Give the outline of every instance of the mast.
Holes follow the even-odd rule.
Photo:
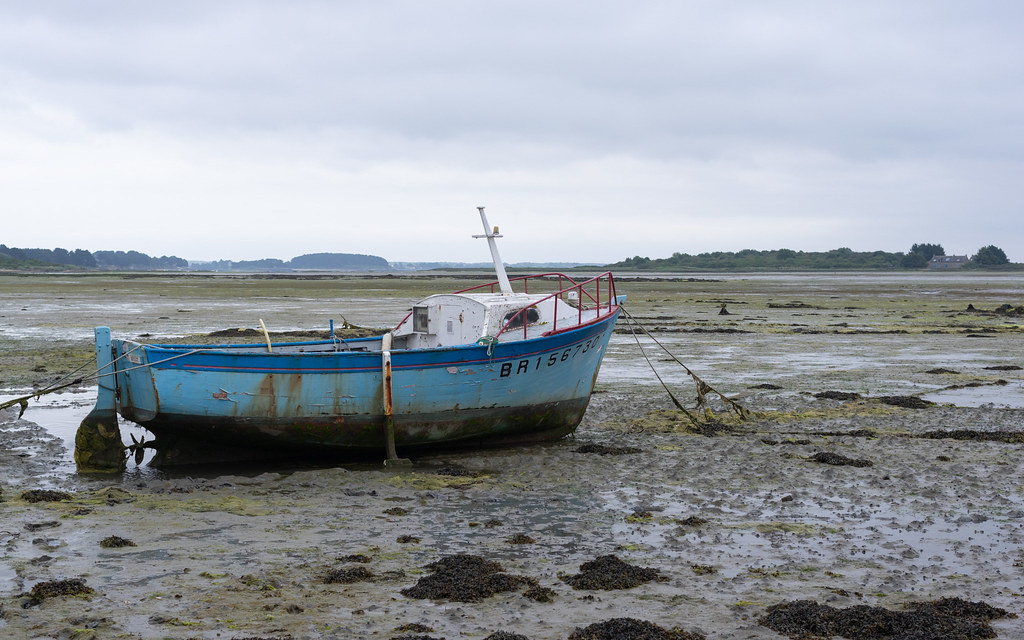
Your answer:
[[[500,257],[496,243],[495,238],[503,237],[499,234],[497,226],[491,228],[486,217],[483,206],[476,207],[479,212],[485,233],[484,235],[474,235],[473,238],[486,238],[488,243],[500,287],[503,294],[508,295],[512,295],[513,291],[507,276],[504,265]]]

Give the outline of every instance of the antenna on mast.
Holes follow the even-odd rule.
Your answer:
[[[483,206],[476,207],[479,211],[485,234],[483,235],[474,235],[473,238],[486,238],[488,243],[500,287],[503,294],[508,295],[514,294],[507,276],[504,265],[500,257],[495,240],[495,238],[502,237],[499,233],[497,226],[491,228],[486,217]]]

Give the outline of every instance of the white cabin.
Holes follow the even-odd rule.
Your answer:
[[[496,336],[502,342],[524,339],[523,317],[526,321],[525,337],[535,337],[554,328],[555,302],[551,295],[540,294],[463,293],[433,295],[415,304],[410,317],[394,331],[394,348],[420,349],[472,344]],[[579,311],[563,300],[558,303],[560,320],[557,328],[568,328],[578,323]],[[511,325],[499,336],[499,332],[511,320]]]

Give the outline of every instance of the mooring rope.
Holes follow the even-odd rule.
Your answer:
[[[636,332],[633,328],[634,323],[648,337],[685,370],[695,383],[697,395],[697,410],[703,412],[704,419],[709,422],[714,419],[707,396],[710,392],[717,395],[727,407],[736,413],[740,419],[748,419],[752,413],[747,409],[708,384],[690,369],[662,344],[638,321],[625,308],[620,306],[626,318],[632,334],[642,354],[656,377],[668,394],[677,408],[681,410],[695,426],[700,426],[699,420],[679,402],[658,373],[643,347]]]
[[[694,425],[698,424],[697,420],[678,400],[658,373],[643,347],[633,327],[634,322],[639,325],[625,309],[622,309],[627,318],[627,323],[641,353],[650,367],[652,371],[667,393],[676,407],[686,415]]]
[[[112,366],[117,362],[137,350],[144,347],[140,343],[103,366],[84,376],[75,379],[63,384],[57,384],[89,365],[85,363],[74,371],[64,376],[45,388],[37,390],[30,394],[9,400],[0,403],[0,411],[17,404],[21,406],[19,418],[23,415],[28,405],[28,401],[83,383],[114,375],[160,364],[206,350],[206,348],[198,348],[150,363],[140,364],[136,366],[107,372],[102,371]]]

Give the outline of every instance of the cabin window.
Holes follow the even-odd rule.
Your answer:
[[[509,323],[508,328],[522,327],[525,318],[527,325],[532,325],[539,321],[539,313],[536,307],[531,307],[524,310],[511,311],[504,316],[503,323]]]
[[[428,309],[424,306],[418,306],[413,308],[413,332],[427,333],[429,331],[428,314]]]

